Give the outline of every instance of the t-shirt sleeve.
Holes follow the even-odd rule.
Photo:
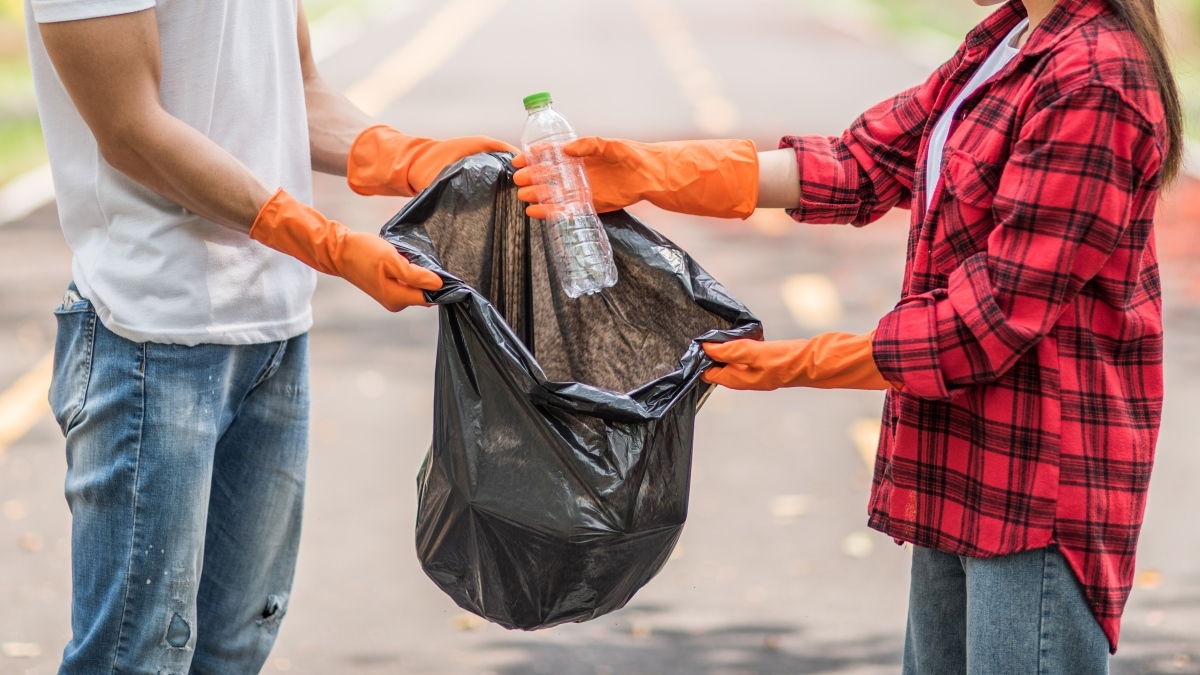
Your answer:
[[[31,0],[33,18],[38,23],[51,23],[87,19],[131,13],[151,8],[156,5],[156,0]]]

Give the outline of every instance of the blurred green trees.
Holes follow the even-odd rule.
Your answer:
[[[873,16],[881,17],[889,30],[902,37],[932,31],[957,41],[994,8],[980,7],[970,0],[838,0],[839,3],[863,3],[871,5]],[[1200,0],[1158,0],[1160,17],[1170,40],[1177,79],[1184,104],[1189,137],[1200,140]]]
[[[26,51],[22,0],[0,0],[0,184],[44,162],[45,156]],[[799,0],[823,3],[833,2],[850,16],[883,24],[879,27],[897,36],[909,47],[926,42],[933,43],[933,54],[946,51],[991,10],[968,0]],[[1171,38],[1177,73],[1188,119],[1189,135],[1200,140],[1200,0],[1158,0],[1163,22]],[[399,0],[304,0],[310,22],[338,12],[374,13],[384,11]]]
[[[44,162],[45,155],[27,57],[22,0],[0,0],[0,184]]]

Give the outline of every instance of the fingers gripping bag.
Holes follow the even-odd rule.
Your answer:
[[[663,567],[679,537],[686,518],[695,416],[710,387],[698,378],[710,363],[700,343],[762,337],[758,320],[677,246],[623,211],[602,215],[618,267],[619,283],[596,294],[570,299],[560,284],[544,238],[543,222],[528,219],[517,196],[508,155],[480,154],[454,164],[385,226],[382,235],[412,261],[441,275],[445,287],[426,296],[441,308],[436,366],[433,441],[418,478],[417,552],[426,574],[461,607],[504,627],[530,630],[589,620],[620,608]]]

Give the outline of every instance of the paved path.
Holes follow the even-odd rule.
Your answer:
[[[699,419],[690,519],[677,555],[625,610],[595,621],[536,633],[511,633],[466,616],[422,575],[413,552],[415,473],[431,438],[431,390],[436,314],[418,309],[391,316],[343,282],[321,279],[312,342],[314,401],[309,496],[303,545],[291,609],[267,672],[313,673],[682,674],[897,673],[907,591],[908,552],[864,528],[869,475],[858,448],[869,444],[881,402],[878,394],[798,391],[756,395],[717,391]],[[580,131],[650,140],[715,135],[749,137],[770,148],[783,133],[836,133],[871,103],[921,80],[925,70],[893,48],[865,42],[806,11],[802,2],[689,0],[672,3],[589,0],[459,0],[403,3],[390,20],[375,22],[322,65],[329,79],[347,90],[373,76],[400,92],[374,99],[382,119],[411,133],[435,136],[486,133],[515,142],[524,120],[520,97],[547,88]],[[1190,193],[1164,207],[1169,224],[1159,236],[1168,262],[1169,406],[1142,551],[1140,584],[1131,601],[1117,673],[1200,673],[1200,555],[1193,515],[1200,510],[1200,458],[1189,442],[1200,435],[1200,359],[1195,357],[1200,298],[1188,252],[1200,254]],[[777,212],[735,224],[674,216],[644,207],[637,214],[686,248],[764,320],[771,338],[801,337],[826,329],[865,331],[895,302],[902,270],[906,220],[901,213],[865,230],[795,226]],[[45,417],[0,456],[0,674],[51,674],[69,631],[69,518],[62,495],[63,441],[52,421]],[[69,279],[69,259],[52,207],[0,228],[0,391],[35,365],[53,345],[53,308]],[[317,206],[361,230],[376,230],[403,202],[355,197],[336,179],[317,177]],[[381,63],[413,40],[460,45],[380,72],[363,64]],[[536,42],[552,38],[558,52],[531,58]],[[430,71],[418,81],[406,69]]]

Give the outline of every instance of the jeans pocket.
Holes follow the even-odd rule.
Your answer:
[[[90,378],[95,334],[96,314],[90,302],[79,296],[73,284],[68,291],[62,305],[55,310],[57,329],[54,356],[53,376],[49,392],[49,403],[62,432],[67,435],[84,407]]]

